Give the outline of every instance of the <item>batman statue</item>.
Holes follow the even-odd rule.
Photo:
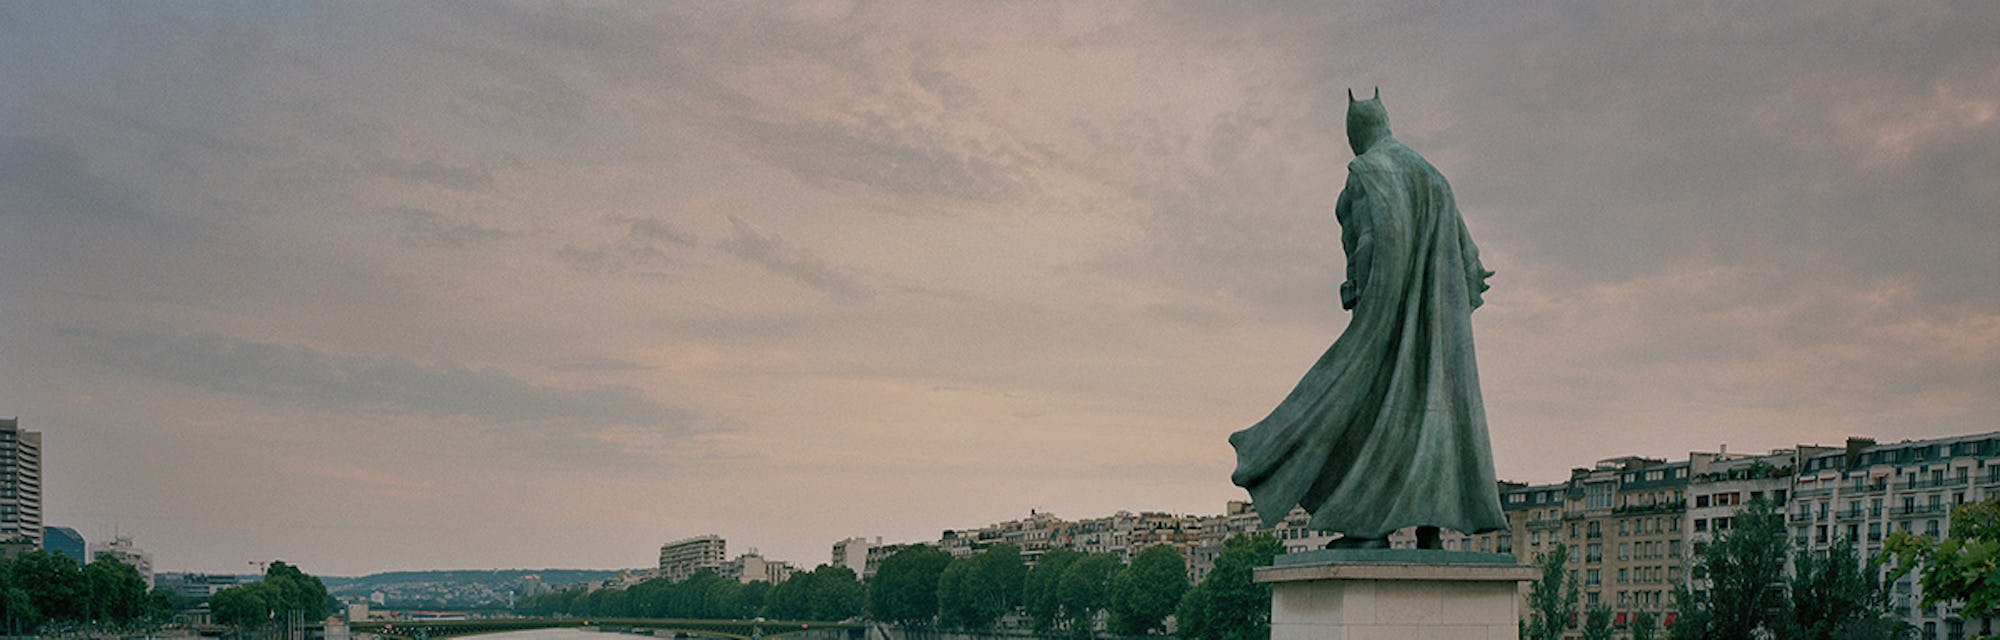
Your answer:
[[[1342,533],[1329,547],[1384,548],[1391,532],[1415,526],[1419,548],[1439,548],[1440,527],[1470,534],[1501,530],[1508,526],[1500,505],[1474,351],[1470,313],[1482,304],[1488,278],[1445,178],[1429,162],[1392,136],[1378,89],[1373,99],[1355,100],[1350,90],[1346,129],[1354,157],[1335,209],[1346,257],[1346,279],[1340,286],[1341,307],[1353,311],[1345,330],[1268,417],[1228,437],[1238,457],[1231,481],[1247,490],[1262,520],[1271,527],[1297,505],[1311,514],[1310,528]]]

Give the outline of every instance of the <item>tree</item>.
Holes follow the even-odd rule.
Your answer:
[[[1528,597],[1530,616],[1523,634],[1524,640],[1558,640],[1577,614],[1577,595],[1579,588],[1575,579],[1565,569],[1569,556],[1568,546],[1558,542],[1555,547],[1541,556],[1539,563],[1542,575],[1532,586]]]
[[[969,592],[974,556],[953,558],[940,575],[937,591],[940,624],[949,628],[973,629],[972,619],[977,615],[973,612],[972,599]]]
[[[1990,499],[1964,504],[1953,509],[1946,538],[1939,539],[1899,531],[1891,534],[1885,542],[1883,558],[1895,558],[1897,562],[1891,574],[1892,581],[1914,572],[1918,573],[1925,605],[1956,601],[1963,602],[1959,615],[1968,620],[1987,616],[2000,605],[2000,571],[1994,568],[2000,561],[2000,501]]]
[[[316,621],[326,617],[332,601],[323,583],[317,578],[306,574],[296,567],[281,561],[272,561],[265,573],[264,582],[273,586],[278,594],[273,603],[278,618],[283,620],[296,611],[306,621]]]
[[[1822,556],[1800,548],[1794,556],[1790,593],[1789,615],[1783,637],[1801,640],[1844,640],[1848,638],[1892,638],[1907,634],[1908,625],[1891,614],[1889,585],[1880,579],[1882,568],[1878,561],[1870,559],[1864,564],[1858,557],[1851,540],[1842,537]]]
[[[219,624],[241,628],[260,626],[270,621],[274,607],[275,590],[266,583],[258,582],[221,589],[209,597],[209,605],[212,618]]]
[[[1600,605],[1590,607],[1586,610],[1584,624],[1582,630],[1582,640],[1611,640],[1613,635],[1612,622],[1612,612],[1608,606]]]
[[[1002,543],[970,556],[953,560],[941,575],[938,590],[941,621],[946,625],[967,630],[988,630],[1019,601],[1027,569],[1016,547]]]
[[[1111,583],[1121,564],[1116,557],[1106,553],[1092,553],[1076,559],[1065,570],[1058,586],[1062,617],[1067,620],[1072,637],[1087,638],[1094,636],[1096,615],[1109,605]]]
[[[1185,560],[1177,550],[1167,545],[1155,545],[1140,552],[1113,580],[1111,591],[1109,627],[1113,633],[1121,635],[1151,635],[1166,632],[1166,619],[1174,610],[1188,589]]]
[[[719,583],[730,581],[711,570],[702,569],[697,571],[686,579],[675,585],[668,593],[668,615],[672,617],[697,618],[706,618],[713,617],[708,608],[711,602],[708,596],[708,591]],[[600,615],[630,615],[615,609],[601,613]]]
[[[13,563],[0,558],[0,632],[10,636],[21,636],[38,626],[42,615],[35,606],[28,590],[20,585],[19,581],[14,577]]]
[[[71,559],[34,549],[21,555],[5,565],[12,588],[22,590],[27,606],[22,608],[26,613],[23,630],[32,630],[44,621],[80,621],[85,614],[86,596],[82,574],[78,566]]]
[[[1252,576],[1254,568],[1270,565],[1275,557],[1284,553],[1284,545],[1268,534],[1239,534],[1226,540],[1213,568],[1205,578],[1186,593],[1176,611],[1178,637],[1193,640],[1262,640],[1269,637],[1270,586],[1254,583]]]
[[[1631,640],[1656,640],[1659,630],[1658,621],[1652,612],[1642,609],[1632,615],[1630,626]]]
[[[1054,548],[1044,552],[1033,569],[1029,570],[1024,579],[1021,599],[1024,609],[1031,619],[1034,631],[1039,634],[1045,634],[1060,627],[1063,621],[1059,588],[1062,577],[1070,564],[1082,557],[1082,553],[1066,548]]]
[[[853,571],[846,566],[823,564],[812,571],[813,582],[807,598],[809,619],[825,621],[837,621],[861,615],[867,603],[867,591]]]
[[[266,570],[262,581],[223,589],[211,596],[209,603],[212,615],[217,622],[241,628],[255,627],[275,622],[282,625],[297,615],[299,619],[310,622],[324,618],[331,602],[323,583],[318,579],[282,561],[274,561]]]
[[[736,601],[731,604],[729,612],[726,617],[734,619],[749,619],[757,617],[762,609],[773,586],[770,582],[760,580],[745,583],[737,595]]]
[[[107,556],[103,556],[83,567],[81,573],[83,589],[82,600],[88,613],[84,617],[84,622],[103,621],[121,625],[129,624],[146,616],[149,604],[145,580],[134,567]]]
[[[1697,592],[1676,586],[1676,604],[1681,613],[1672,628],[1674,638],[1700,638],[1706,640],[1749,640],[1762,627],[1766,633],[1778,631],[1773,628],[1789,605],[1785,596],[1785,565],[1790,546],[1781,517],[1766,500],[1754,500],[1733,517],[1734,528],[1724,532],[1702,550],[1695,563],[1697,580],[1705,580],[1709,588]]]
[[[938,579],[952,558],[947,552],[924,545],[913,545],[898,551],[882,561],[869,592],[869,610],[879,619],[907,626],[924,626],[930,624],[938,613],[937,593]]]

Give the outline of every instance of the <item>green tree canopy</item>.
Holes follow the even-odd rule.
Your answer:
[[[909,626],[927,626],[934,620],[938,612],[937,591],[939,577],[952,558],[947,552],[925,545],[913,545],[898,551],[882,561],[869,590],[869,609],[877,619]]]
[[[82,601],[87,612],[86,621],[106,621],[122,625],[131,623],[148,615],[150,603],[144,577],[133,567],[110,557],[101,557],[82,568],[81,575],[83,588]]]
[[[1882,557],[1897,560],[1891,579],[1898,579],[1914,571],[1918,574],[1925,605],[1961,600],[1964,604],[1960,614],[1968,620],[1988,616],[2000,605],[2000,568],[2000,501],[1989,499],[1961,505],[1953,509],[1947,537],[1940,539],[1898,531],[1887,538]]]
[[[1659,621],[1652,612],[1643,609],[1634,613],[1631,618],[1630,627],[1631,640],[1655,640],[1659,633]]]
[[[1524,640],[1559,640],[1577,613],[1577,594],[1579,589],[1575,579],[1565,571],[1569,556],[1568,546],[1557,542],[1552,549],[1541,556],[1538,563],[1542,575],[1533,585],[1528,596],[1530,616],[1525,626]]]
[[[1853,541],[1842,537],[1823,556],[1802,548],[1795,552],[1789,596],[1789,614],[1782,637],[1800,640],[1845,640],[1851,638],[1874,638],[1887,639],[1905,636],[1908,631],[1907,624],[1890,613],[1890,589],[1880,578],[1882,570],[1880,563],[1871,558],[1864,564],[1854,549]]]
[[[989,629],[1021,600],[1027,568],[1017,547],[1003,542],[973,555],[953,560],[941,575],[938,590],[941,622],[953,627],[975,631]]]
[[[1111,632],[1122,635],[1153,635],[1166,632],[1166,618],[1172,614],[1187,590],[1186,563],[1180,552],[1167,545],[1155,545],[1140,552],[1113,580],[1108,625]]]
[[[1609,607],[1600,604],[1587,609],[1582,630],[1582,640],[1612,640],[1613,635],[1612,618],[1612,612]]]
[[[242,628],[259,626],[270,622],[275,608],[276,589],[262,582],[226,587],[209,596],[209,605],[212,618],[219,624]]]
[[[1176,611],[1178,637],[1190,640],[1263,640],[1269,637],[1270,586],[1253,583],[1254,568],[1270,565],[1275,557],[1284,553],[1284,545],[1269,534],[1239,534],[1226,540],[1212,570],[1202,581],[1187,592]]]
[[[861,615],[867,604],[868,593],[866,588],[850,568],[839,565],[823,564],[811,571],[812,585],[807,598],[809,619],[824,621],[837,621]]]
[[[1105,553],[1093,553],[1084,555],[1068,565],[1061,578],[1058,587],[1061,615],[1067,622],[1073,638],[1088,638],[1094,635],[1094,624],[1097,613],[1104,610],[1109,604],[1111,582],[1121,566],[1116,557]]]
[[[1680,613],[1672,628],[1672,637],[1708,640],[1749,640],[1762,629],[1767,633],[1777,633],[1776,624],[1788,607],[1784,583],[1786,562],[1790,549],[1782,518],[1767,501],[1754,500],[1732,518],[1734,526],[1704,548],[1695,562],[1697,581],[1705,581],[1708,588],[1692,591],[1676,586],[1676,604]]]
[[[32,629],[44,620],[80,621],[87,606],[83,576],[77,564],[66,557],[50,554],[40,550],[34,550],[21,554],[5,566],[12,587],[23,592],[29,605],[23,608],[31,613],[24,628]]]
[[[331,600],[323,583],[318,579],[283,561],[274,561],[267,568],[262,581],[223,589],[210,596],[210,610],[217,622],[238,627],[252,627],[274,622],[282,624],[295,614],[308,623],[323,619],[331,605]]]
[[[1062,577],[1070,564],[1082,557],[1082,553],[1066,548],[1054,548],[1044,552],[1034,567],[1028,571],[1023,581],[1022,598],[1023,607],[1030,617],[1036,634],[1045,634],[1060,627],[1063,621],[1059,588]]]

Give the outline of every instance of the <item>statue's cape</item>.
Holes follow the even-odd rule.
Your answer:
[[[1470,314],[1479,303],[1485,275],[1445,178],[1421,156],[1389,138],[1352,160],[1338,207],[1350,273],[1342,294],[1353,302],[1353,316],[1342,334],[1267,419],[1229,436],[1239,459],[1231,480],[1248,490],[1266,526],[1275,524],[1297,504],[1313,514],[1309,527],[1375,539],[1407,526],[1428,525],[1475,533],[1508,528],[1499,502],[1474,353]]]

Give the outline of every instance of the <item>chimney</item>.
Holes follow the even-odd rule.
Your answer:
[[[1846,442],[1845,467],[1851,469],[1858,463],[1859,457],[1863,450],[1875,446],[1876,442],[1873,438],[1849,437]]]

